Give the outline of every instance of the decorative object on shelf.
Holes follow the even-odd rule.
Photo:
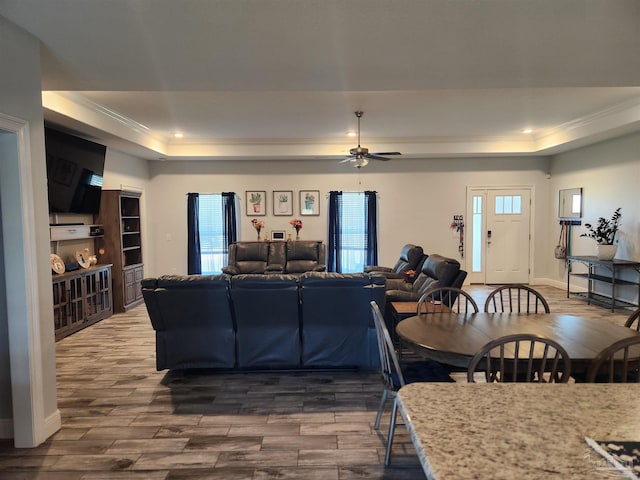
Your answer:
[[[621,209],[620,207],[615,210],[610,219],[606,219],[602,217],[599,218],[596,225],[585,223],[585,228],[589,231],[580,235],[583,237],[588,237],[594,239],[597,244],[597,255],[600,260],[612,260],[615,256],[617,249],[615,242],[615,238],[616,234],[619,229],[621,220]]]
[[[461,257],[464,257],[464,222],[463,215],[453,215],[453,221],[449,227],[459,233],[459,244],[458,249],[460,253]]]
[[[280,240],[284,241],[285,239],[285,231],[278,230],[274,230],[272,231],[271,232],[271,240],[274,241]]]
[[[253,226],[257,232],[257,238],[259,242],[261,239],[260,234],[261,230],[265,227],[265,223],[262,221],[256,219],[252,219],[251,222]]]
[[[51,253],[53,254],[50,254],[50,262],[52,270],[53,271],[58,274],[61,274],[65,272],[65,266],[64,262],[61,258],[61,257],[56,254]]]
[[[299,192],[300,200],[300,215],[320,215],[319,206],[319,191],[315,190],[302,190]]]
[[[75,258],[79,266],[83,268],[89,268],[91,264],[90,261],[90,257],[89,250],[90,249],[86,248],[82,250],[77,250],[75,253]]]
[[[299,219],[291,219],[289,223],[291,224],[296,231],[296,240],[299,240],[299,232],[302,228],[302,221]]]
[[[266,216],[266,191],[246,191],[246,216]]]
[[[272,201],[273,207],[273,216],[289,216],[293,214],[293,191],[273,191],[273,197]]]

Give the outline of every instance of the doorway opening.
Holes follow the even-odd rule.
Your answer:
[[[468,262],[468,277],[471,284],[528,284],[530,280],[532,253],[532,244],[531,227],[533,215],[532,208],[533,187],[528,186],[507,187],[501,186],[493,187],[467,187],[467,217],[471,220],[467,228]]]

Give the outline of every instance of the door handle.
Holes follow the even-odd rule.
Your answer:
[[[487,244],[491,244],[492,231],[490,230],[488,230],[487,233]]]

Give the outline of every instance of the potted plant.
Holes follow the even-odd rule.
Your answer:
[[[585,228],[589,231],[580,235],[591,238],[596,241],[598,258],[602,260],[611,260],[614,258],[617,248],[615,241],[616,234],[620,227],[621,215],[621,208],[619,207],[614,212],[610,219],[605,219],[604,217],[600,217],[595,225],[589,223],[585,223]]]

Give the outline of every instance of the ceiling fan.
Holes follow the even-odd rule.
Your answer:
[[[384,156],[397,155],[401,155],[401,152],[387,152],[369,153],[368,149],[360,145],[360,120],[363,115],[364,111],[356,111],[355,114],[358,120],[358,147],[350,149],[350,155],[340,162],[341,163],[351,162],[357,169],[367,165],[370,159],[384,161],[391,160]]]

